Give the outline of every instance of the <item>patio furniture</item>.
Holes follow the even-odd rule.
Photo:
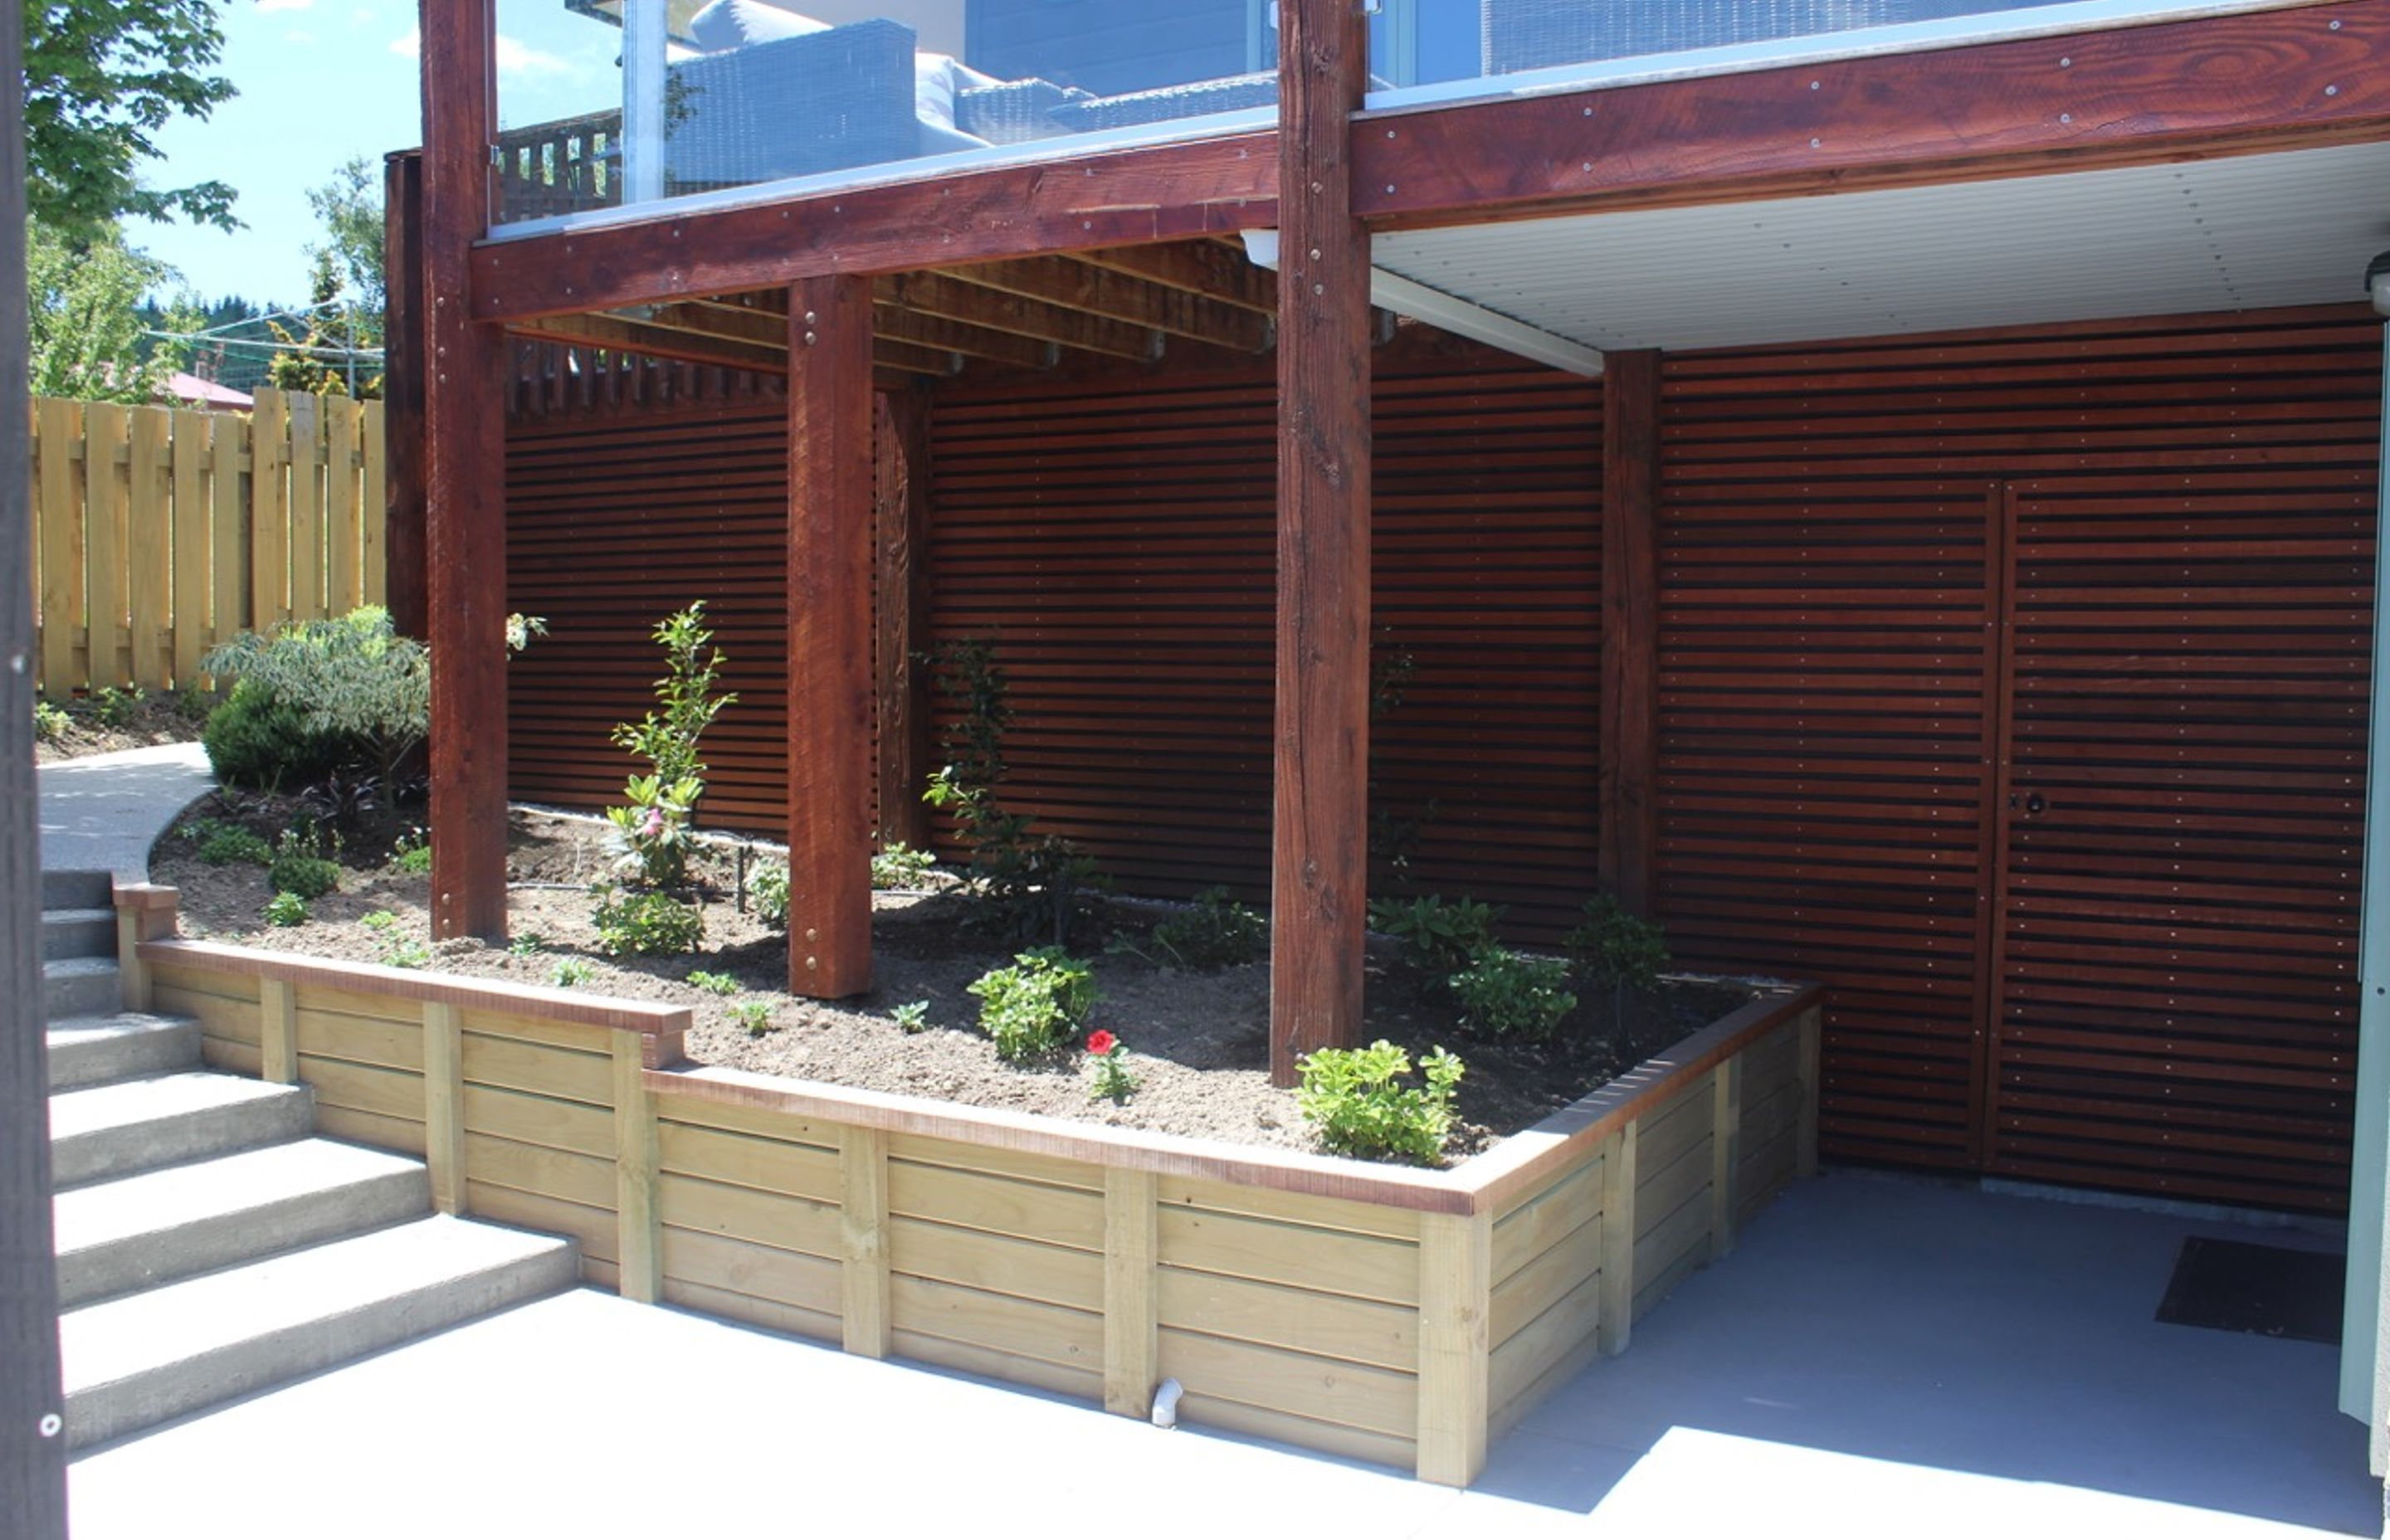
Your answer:
[[[1581,0],[1484,0],[1484,71],[1493,74],[1699,48],[1834,32],[1856,29],[2021,8],[2044,0],[1617,0],[1589,5]]]
[[[1229,77],[1068,102],[1051,109],[1050,119],[1065,132],[1079,133],[1137,125],[1274,105],[1278,98],[1278,74],[1274,70]]]
[[[915,106],[915,32],[890,19],[870,19],[689,59],[670,68],[666,88],[668,193],[685,193],[909,159],[919,152],[920,130]]]
[[[959,130],[992,144],[1011,144],[1056,136],[1070,132],[1050,116],[1056,109],[1070,104],[1093,100],[1091,94],[1076,88],[1060,86],[1040,78],[1032,77],[991,86],[965,89],[957,94],[956,122]]]

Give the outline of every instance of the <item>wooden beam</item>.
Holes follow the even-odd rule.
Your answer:
[[[916,273],[885,276],[877,281],[875,295],[880,303],[1085,352],[1144,362],[1161,356],[1163,340],[1158,332],[966,284],[939,274]]]
[[[424,420],[428,612],[431,659],[430,814],[433,857],[431,930],[435,938],[504,939],[507,925],[508,742],[506,545],[504,494],[507,343],[499,327],[477,323],[469,311],[470,254],[487,222],[490,145],[495,124],[495,0],[443,0],[422,6],[424,160],[423,252],[427,362]]]
[[[1652,350],[1609,353],[1603,383],[1601,753],[1598,776],[1598,875],[1601,885],[1633,914],[1649,917],[1652,899],[1652,864],[1656,842],[1656,727],[1658,423],[1661,382],[1660,354]]]
[[[2390,134],[2390,74],[2377,66],[2390,52],[2390,0],[2346,0],[2166,23],[1718,74],[1593,91],[1518,96],[1371,119],[1356,137],[1356,210],[1378,229],[1603,210],[1769,199],[2155,163],[2377,139]]]
[[[879,338],[1014,366],[1036,369],[1049,368],[1059,360],[1059,344],[909,311],[893,305],[875,305],[874,325]]]
[[[882,338],[874,341],[873,360],[880,369],[899,372],[910,376],[943,378],[959,373],[963,366],[963,359],[959,353],[925,347],[891,338]]]
[[[1368,758],[1371,586],[1369,407],[1371,322],[1368,233],[1352,214],[1349,114],[1358,108],[1367,77],[1367,20],[1351,0],[1281,0],[1280,80],[1283,251],[1279,353],[1278,583],[1270,1059],[1274,1083],[1293,1084],[1304,1054],[1357,1042],[1362,1022],[1364,921],[1368,870]]]
[[[921,660],[930,644],[928,560],[930,462],[929,430],[930,396],[919,389],[906,389],[879,394],[875,428],[875,661],[877,715],[879,840],[926,850],[931,839],[931,818],[922,796],[930,762],[930,680]]]
[[[779,374],[787,371],[786,347],[773,348],[610,314],[540,317],[508,328],[515,335],[636,353],[649,357]]]
[[[1061,259],[1034,259],[994,262],[942,270],[942,276],[965,283],[1236,351],[1259,353],[1273,341],[1273,322],[1269,317],[1095,265]]]
[[[1074,252],[1070,259],[1235,306],[1275,320],[1278,311],[1277,276],[1248,262],[1240,250],[1209,239]]]
[[[797,279],[837,273],[885,274],[982,259],[1117,246],[1271,226],[1277,223],[1274,135],[1266,132],[1109,152],[1073,162],[1067,176],[1047,164],[1013,166],[701,212],[670,211],[601,230],[559,232],[485,244],[472,252],[474,313],[485,319],[508,321],[685,297],[788,286]]]
[[[790,445],[788,583],[789,929],[790,993],[819,998],[841,998],[867,991],[871,975],[870,828],[872,676],[873,476],[872,311],[867,279],[832,277],[807,279],[790,289],[791,361],[788,390]]]

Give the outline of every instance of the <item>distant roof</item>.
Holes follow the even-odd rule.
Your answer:
[[[161,388],[161,394],[185,404],[210,410],[246,410],[253,407],[253,398],[249,394],[191,374],[178,371],[170,375]]]

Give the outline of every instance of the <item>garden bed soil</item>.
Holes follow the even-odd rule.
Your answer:
[[[272,892],[263,866],[199,862],[193,842],[170,829],[152,853],[152,879],[180,889],[184,935],[342,960],[383,962],[410,943],[425,967],[465,976],[551,986],[563,964],[584,971],[579,991],[690,1007],[687,1054],[697,1062],[872,1090],[1239,1143],[1317,1149],[1291,1091],[1272,1086],[1267,1076],[1268,969],[1266,960],[1208,973],[1172,969],[1101,943],[1114,934],[1138,943],[1171,905],[1111,898],[1075,951],[1091,958],[1099,996],[1086,1030],[1107,1029],[1124,1043],[1138,1088],[1125,1106],[1090,1099],[1094,1063],[1079,1052],[1026,1069],[1005,1063],[975,1026],[978,1004],[966,986],[1012,956],[970,925],[975,902],[943,878],[937,890],[875,894],[873,991],[839,1003],[803,1000],[786,995],[787,940],[737,904],[739,853],[726,842],[707,847],[699,863],[706,935],[698,953],[665,958],[608,957],[598,950],[589,884],[605,875],[604,828],[594,820],[517,808],[510,816],[510,949],[470,941],[429,942],[429,877],[391,867],[385,840],[352,840],[341,853],[341,889],[314,902],[304,926],[272,927],[262,917]],[[1623,1020],[1613,1021],[1609,992],[1580,987],[1581,1003],[1552,1045],[1474,1041],[1459,1031],[1450,1004],[1424,994],[1382,938],[1370,938],[1365,1031],[1418,1053],[1444,1045],[1468,1063],[1458,1101],[1464,1123],[1447,1151],[1461,1157],[1528,1126],[1754,996],[1750,986],[1689,980],[1625,998]],[[271,839],[289,825],[294,807],[277,799],[211,795],[186,815],[239,822]],[[732,1021],[730,1005],[757,999],[771,1007],[771,1028],[757,1035]],[[699,969],[736,978],[742,993],[727,998],[689,985],[686,975]],[[928,1028],[908,1034],[891,1018],[894,1006],[926,1001]],[[396,923],[369,927],[364,918],[385,910]]]
[[[64,712],[67,723],[54,737],[35,736],[35,763],[51,764],[137,748],[198,741],[214,697],[203,693],[169,691],[82,696],[49,700]]]

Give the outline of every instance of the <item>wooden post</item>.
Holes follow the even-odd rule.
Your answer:
[[[1652,898],[1652,863],[1656,841],[1656,730],[1658,423],[1661,376],[1659,353],[1640,351],[1608,353],[1603,377],[1601,754],[1598,781],[1598,864],[1600,883],[1630,912],[1649,917]]]
[[[789,929],[790,993],[836,999],[870,988],[871,725],[873,708],[871,592],[873,577],[872,320],[869,279],[835,276],[801,282],[790,290],[790,444],[788,583]]]
[[[1107,1411],[1141,1419],[1150,1414],[1152,1393],[1160,1380],[1156,1273],[1158,1257],[1158,1179],[1152,1172],[1111,1168],[1105,1173],[1104,1400]]]
[[[121,905],[115,909],[121,1008],[129,1012],[148,1012],[153,1006],[152,979],[146,964],[139,958],[138,944],[148,937],[144,912]]]
[[[24,985],[40,977],[40,913],[37,800],[33,766],[34,623],[30,585],[11,568],[0,590],[0,976],[19,982],[0,998],[0,1483],[13,1534],[26,1540],[66,1540],[66,1446],[58,1345],[47,1107],[48,1077],[40,991]],[[22,563],[32,551],[28,429],[25,226],[22,7],[9,6],[0,16],[0,549]],[[46,675],[50,688],[63,692],[71,681],[62,671]],[[66,631],[64,616],[46,616],[49,630]]]
[[[1741,1097],[1744,1058],[1739,1053],[1715,1068],[1712,1076],[1713,1111],[1713,1161],[1709,1258],[1714,1262],[1730,1253],[1736,1244],[1739,1203],[1738,1177],[1741,1157]]]
[[[429,1001],[424,1006],[424,1075],[426,1100],[426,1153],[433,1206],[442,1214],[459,1215],[468,1212],[464,1125],[461,1011],[453,1006]]]
[[[261,632],[289,618],[289,538],[287,480],[289,458],[289,419],[285,393],[278,389],[262,387],[255,391],[251,417],[250,535],[250,603],[252,625]]]
[[[148,690],[164,689],[170,679],[166,628],[171,596],[170,558],[172,552],[170,436],[173,414],[165,407],[137,407],[131,413],[129,474],[125,552],[128,570],[128,597],[130,674],[135,685]]]
[[[179,410],[172,416],[172,631],[171,669],[175,688],[188,690],[197,685],[199,659],[207,648],[208,586],[210,550],[206,485],[212,414]]]
[[[845,1351],[877,1358],[887,1356],[891,1349],[891,1280],[887,1256],[888,1179],[885,1135],[878,1130],[842,1124],[841,1131],[842,1231],[844,1254],[842,1277],[842,1318]]]
[[[1600,1219],[1601,1251],[1597,1332],[1600,1352],[1612,1357],[1625,1351],[1630,1341],[1636,1283],[1635,1251],[1636,1235],[1635,1198],[1638,1183],[1638,1121],[1631,1120],[1608,1143],[1604,1158],[1603,1205]]]
[[[295,990],[288,981],[268,978],[260,981],[260,1010],[261,1079],[275,1084],[296,1084],[300,1078],[295,1017]]]
[[[84,431],[79,407],[71,402],[45,398],[36,404],[42,450],[39,467],[41,537],[41,684],[50,694],[63,696],[83,681],[74,669],[74,648],[87,614],[82,567],[85,552],[79,520],[86,463],[71,456],[70,445]]]
[[[662,1297],[661,1223],[657,1194],[660,1135],[653,1101],[644,1082],[642,1036],[635,1030],[616,1029],[612,1033],[612,1088],[617,1152],[616,1169],[619,1284],[620,1296],[638,1303],[654,1303]]]
[[[1423,1212],[1420,1217],[1420,1296],[1417,1474],[1421,1480],[1466,1487],[1482,1472],[1486,1457],[1490,1415],[1490,1320],[1492,1215],[1488,1213],[1462,1215]]]
[[[117,457],[128,451],[129,408],[113,403],[91,403],[83,407],[84,438],[84,535],[87,637],[86,679],[94,688],[131,684],[124,639],[128,610],[124,523],[127,516],[128,469],[119,469]]]
[[[507,714],[504,348],[499,329],[477,324],[469,312],[470,247],[486,231],[489,155],[494,122],[495,0],[424,0],[421,10],[424,121],[423,272],[427,354],[423,441],[432,696],[430,736],[433,936],[503,940],[507,928],[508,732]]]
[[[930,842],[932,823],[923,795],[929,765],[929,673],[918,661],[928,646],[929,398],[922,390],[906,388],[878,394],[875,430],[875,584],[879,839],[925,850]]]
[[[386,551],[385,603],[398,633],[419,639],[427,635],[424,503],[424,327],[422,226],[423,158],[420,150],[391,154],[385,160],[386,353],[383,371]]]
[[[1281,280],[1279,285],[1278,604],[1272,936],[1271,1072],[1274,1084],[1293,1084],[1300,1057],[1316,1048],[1357,1042],[1363,1009],[1363,943],[1368,869],[1368,756],[1370,604],[1370,286],[1368,233],[1352,212],[1350,115],[1359,108],[1368,75],[1367,20],[1352,0],[1284,0],[1279,8]]]

